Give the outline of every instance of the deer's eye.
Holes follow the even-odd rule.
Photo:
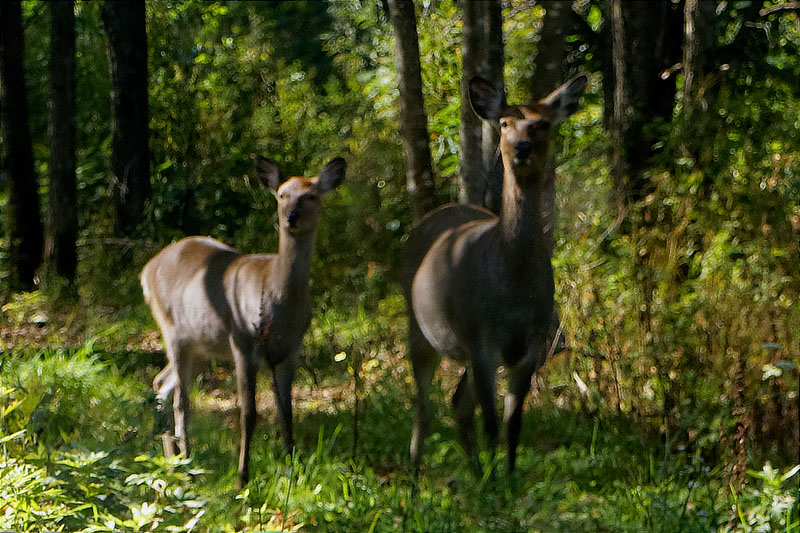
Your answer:
[[[499,122],[501,128],[505,128],[508,127],[508,121],[504,120],[501,120],[500,123]]]

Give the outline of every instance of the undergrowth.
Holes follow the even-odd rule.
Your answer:
[[[502,452],[493,460],[484,452],[485,477],[476,480],[467,468],[445,400],[451,392],[455,375],[446,364],[437,383],[434,422],[421,474],[415,478],[408,470],[407,449],[410,430],[410,375],[400,352],[402,300],[392,296],[381,303],[378,316],[356,313],[351,321],[315,319],[306,349],[326,371],[324,379],[304,372],[296,385],[305,403],[296,413],[296,451],[290,455],[283,453],[272,412],[261,412],[251,455],[253,479],[243,491],[235,490],[235,462],[238,450],[237,410],[215,408],[214,399],[234,397],[234,386],[224,367],[206,373],[193,392],[195,412],[190,431],[195,446],[192,459],[162,457],[159,436],[165,424],[148,384],[161,362],[140,354],[121,331],[131,331],[141,315],[135,312],[114,327],[95,319],[93,334],[74,347],[22,346],[4,350],[0,375],[0,419],[2,454],[0,469],[0,528],[23,531],[487,531],[800,531],[797,498],[798,466],[774,467],[766,461],[748,472],[742,486],[731,486],[725,456],[708,449],[665,445],[662,435],[641,421],[614,410],[558,407],[553,398],[565,390],[556,370],[551,370],[552,386],[540,387],[534,407],[526,412],[517,473],[504,473]],[[16,311],[30,317],[47,307],[33,295]],[[356,369],[362,382],[357,413],[353,392]],[[4,328],[23,318],[6,315]]]

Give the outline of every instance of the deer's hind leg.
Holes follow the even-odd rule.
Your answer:
[[[499,428],[495,404],[496,398],[496,375],[497,367],[491,356],[491,351],[484,349],[471,359],[472,382],[474,387],[476,399],[481,408],[484,431],[487,437],[489,450],[493,460],[499,436]]]
[[[416,401],[410,448],[410,454],[414,471],[418,473],[430,419],[429,390],[436,370],[440,362],[440,357],[438,353],[425,338],[418,325],[412,311],[409,309],[409,354],[412,364],[415,381],[416,393]]]
[[[452,403],[455,419],[458,427],[460,440],[474,474],[478,475],[480,471],[480,463],[478,459],[475,429],[475,416],[476,401],[475,390],[471,369],[468,367],[463,370],[460,380],[452,397]]]
[[[174,410],[171,404],[173,395],[178,383],[178,377],[172,364],[169,361],[163,370],[156,375],[153,382],[153,386],[159,405],[159,410],[164,410],[167,420],[167,427],[162,435],[162,439],[165,457],[169,458],[175,455]]]
[[[194,376],[192,361],[179,342],[174,338],[171,329],[161,327],[167,361],[167,365],[156,376],[153,381],[153,387],[159,402],[159,408],[166,410],[167,428],[162,437],[165,457],[169,458],[176,454],[176,440],[181,453],[188,457],[189,449],[187,430],[189,411],[188,389]]]
[[[190,416],[190,408],[189,393],[192,382],[196,376],[194,360],[185,348],[174,342],[173,349],[175,353],[174,359],[170,358],[174,371],[176,385],[173,395],[173,410],[175,434],[179,450],[185,458],[189,456],[191,447],[189,441],[188,428]]]

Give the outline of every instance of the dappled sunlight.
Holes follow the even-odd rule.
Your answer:
[[[402,111],[410,92],[399,72],[410,64],[399,60],[391,0],[260,2],[147,1],[136,15],[121,15],[116,2],[25,2],[0,2],[3,41],[0,209],[0,530],[39,531],[557,532],[633,531],[664,532],[798,531],[800,310],[800,29],[796,1],[714,2],[699,0],[532,2],[405,2],[405,42],[417,41],[418,120],[412,136]],[[410,448],[416,398],[401,258],[420,208],[455,201],[462,190],[490,191],[499,160],[491,126],[469,123],[475,112],[461,95],[472,75],[481,75],[510,102],[529,102],[582,72],[588,81],[576,112],[550,131],[555,175],[553,255],[554,298],[567,347],[535,372],[526,398],[515,472],[507,472],[504,430],[493,454],[486,441],[480,407],[475,409],[477,464],[464,452],[452,403],[464,366],[444,356],[430,386],[430,422],[418,472],[411,463]],[[278,252],[280,216],[289,203],[321,206],[307,276],[312,318],[300,346],[292,396],[294,449],[286,452],[268,366],[264,361],[256,379],[256,421],[247,484],[237,489],[241,407],[233,362],[208,364],[191,383],[190,456],[164,456],[163,443],[172,410],[157,399],[152,380],[166,365],[164,340],[143,296],[139,273],[157,251],[189,235],[209,235],[247,254]],[[325,199],[309,190],[282,200],[259,179],[313,175],[338,156],[347,162],[347,178]],[[131,18],[122,37],[145,34],[147,45],[130,45],[148,65],[121,84],[109,40],[109,14]],[[147,100],[134,141],[120,139],[134,104],[114,107],[111,99],[136,86]],[[503,325],[520,307],[499,305],[473,275],[459,289],[481,295]],[[253,349],[282,329],[259,315],[242,320],[260,334]],[[495,410],[502,417],[512,372],[499,367]],[[56,83],[69,69],[69,26],[74,27],[74,90]],[[430,161],[422,176],[409,175],[409,153]],[[220,298],[212,311],[230,318],[241,310]],[[275,162],[278,173],[257,171],[254,153]],[[127,148],[147,138],[146,156],[124,156]],[[200,313],[196,294],[181,301],[185,314]],[[504,60],[483,57],[499,36]],[[17,55],[21,70],[9,76],[5,59]],[[479,46],[464,47],[469,32],[480,33]],[[173,295],[166,272],[152,274]],[[472,307],[440,313],[477,316]],[[530,245],[524,260],[544,252]],[[295,293],[275,302],[297,302]]]

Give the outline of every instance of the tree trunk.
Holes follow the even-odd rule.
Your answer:
[[[115,234],[122,236],[131,236],[143,218],[145,203],[149,198],[151,191],[149,172],[149,143],[147,85],[147,43],[145,27],[145,2],[133,1],[105,1],[102,7],[101,14],[107,38],[107,49],[111,86],[112,126],[112,181],[111,186],[115,210]]]
[[[19,1],[0,2],[0,87],[5,158],[4,167],[8,182],[8,205],[6,217],[6,230],[9,241],[8,256],[11,288],[31,290],[34,285],[35,273],[41,262],[43,235],[37,184],[28,119],[29,118],[23,64],[24,38],[21,17],[21,6]]]
[[[710,61],[710,55],[713,49],[716,35],[714,29],[715,4],[697,0],[686,0],[684,7],[684,32],[683,65],[684,76],[683,91],[684,109],[690,116],[696,108],[703,103],[699,101],[703,95],[703,79],[708,72]]]
[[[711,155],[704,147],[707,136],[707,127],[712,123],[705,118],[707,109],[716,100],[717,86],[711,74],[716,35],[714,26],[715,14],[715,4],[698,0],[686,0],[684,7],[684,28],[683,67],[684,79],[682,92],[683,110],[683,118],[680,136],[683,150],[697,161],[701,169],[709,163]]]
[[[413,1],[409,0],[389,0],[388,6],[395,37],[400,100],[400,133],[403,141],[406,163],[406,178],[413,219],[415,223],[436,206],[436,201],[426,116],[424,106],[416,20]]]
[[[50,168],[49,201],[45,245],[45,261],[48,275],[56,274],[70,282],[74,281],[77,263],[76,245],[77,229],[75,141],[76,129],[76,92],[75,61],[76,39],[74,21],[74,9],[72,0],[62,1],[52,1],[48,3],[51,14],[51,29],[50,64],[51,86],[49,134],[50,140]]]
[[[544,98],[564,81],[566,54],[566,30],[571,14],[571,2],[566,2],[549,0],[540,3],[546,9],[537,49],[535,73],[531,81],[531,93],[534,99]],[[546,171],[546,180],[542,189],[540,206],[546,252],[552,260],[554,246],[554,233],[556,222],[556,191],[555,156],[551,154]],[[560,326],[559,307],[555,305],[548,334],[548,349],[557,334]],[[562,351],[567,343],[563,332],[558,337],[554,354]]]
[[[623,2],[619,0],[610,0],[606,3],[607,19],[611,21],[613,80],[613,114],[609,122],[613,144],[612,169],[614,175],[618,208],[623,208],[631,202],[643,198],[650,190],[650,182],[644,174],[661,134],[654,125],[659,119],[667,121],[671,118],[674,101],[674,82],[662,74],[681,60],[682,13],[668,0],[648,2]]]
[[[536,100],[546,96],[564,80],[566,53],[565,31],[571,14],[571,3],[554,0],[538,2],[545,10],[543,23],[537,47],[535,74],[531,82],[532,94]]]
[[[486,36],[484,32],[485,3],[463,0],[461,4],[462,10],[462,71],[459,140],[460,146],[461,180],[459,186],[459,202],[484,206],[488,183],[484,164],[482,137],[483,126],[482,122],[472,109],[469,100],[469,81],[476,76],[486,77]]]
[[[504,52],[502,20],[502,6],[500,0],[487,0],[484,15],[484,32],[488,46],[486,77],[496,83],[496,87],[502,94],[505,90],[504,81]],[[483,123],[482,128],[482,142],[483,162],[487,178],[487,191],[485,197],[484,205],[495,213],[499,213],[501,207],[503,170],[498,148],[499,140],[499,131],[489,123]]]
[[[535,74],[531,82],[532,95],[534,99],[540,99],[546,96],[563,82],[566,57],[566,42],[565,37],[567,24],[571,14],[571,4],[567,2],[551,1],[540,2],[546,10],[537,49]],[[548,165],[546,182],[542,190],[541,207],[544,231],[548,254],[552,257],[554,242],[554,231],[556,215],[555,207],[556,181],[554,156],[551,156]]]

